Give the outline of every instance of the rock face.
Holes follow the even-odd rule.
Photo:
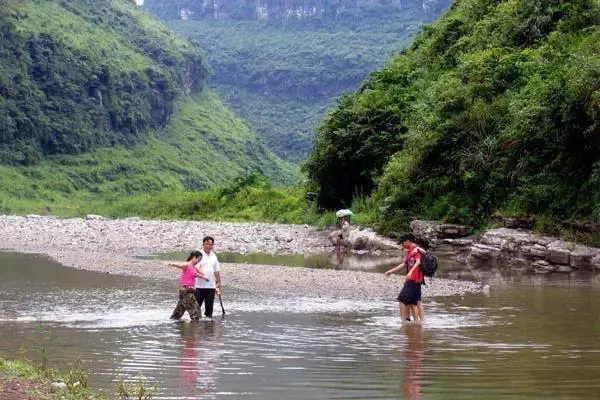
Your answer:
[[[382,237],[370,229],[366,228],[363,229],[359,228],[354,228],[349,231],[348,239],[346,237],[344,245],[348,248],[355,250],[377,251],[394,250],[401,250],[401,246],[392,240],[387,238]]]
[[[263,20],[261,21],[332,19],[347,17],[351,18],[360,15],[390,12],[402,10],[407,3],[400,0],[381,1],[375,0],[340,0],[336,1],[322,0],[145,0],[144,7],[163,18],[187,20],[192,19],[239,20]],[[407,0],[417,4],[419,9],[425,13],[440,9],[444,9],[451,3],[446,0]]]
[[[411,224],[413,234],[420,240],[427,243],[433,251],[445,260],[455,261],[455,268],[494,268],[517,270],[542,274],[553,272],[570,272],[579,270],[600,272],[600,249],[572,244],[556,238],[540,235],[536,235],[520,229],[502,228],[488,230],[483,235],[467,237],[471,231],[471,227],[448,224],[442,224],[431,221],[414,220]]]

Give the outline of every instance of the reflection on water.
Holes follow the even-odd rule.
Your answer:
[[[414,324],[407,324],[402,327],[401,331],[405,337],[404,357],[406,364],[404,378],[404,394],[406,399],[416,400],[421,398],[422,392],[422,381],[424,349],[423,336],[423,326]]]
[[[61,267],[41,257],[0,253],[0,353],[19,358],[20,349],[27,349],[29,358],[39,358],[44,347],[54,367],[66,367],[80,358],[92,373],[92,383],[111,394],[120,378],[134,382],[140,376],[148,383],[158,383],[158,399],[221,399],[242,397],[250,399],[407,399],[450,398],[521,399],[575,399],[596,398],[600,388],[596,375],[600,367],[600,311],[600,289],[586,281],[551,281],[545,286],[520,282],[492,287],[490,294],[427,300],[427,319],[423,325],[399,324],[397,302],[331,301],[303,298],[280,298],[228,291],[223,298],[228,314],[223,318],[197,322],[168,320],[171,311],[177,300],[176,278],[168,282],[79,271]]]
[[[218,365],[219,347],[223,345],[220,340],[222,328],[222,324],[216,323],[193,323],[179,322],[177,326],[181,339],[181,348],[179,362],[179,367],[182,395],[185,397],[195,398],[201,396],[206,396],[217,392],[217,381],[218,377],[217,370]]]

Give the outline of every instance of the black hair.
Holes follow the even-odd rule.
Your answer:
[[[210,236],[205,236],[202,241],[203,244],[207,242],[209,239],[214,245],[214,238]]]
[[[202,258],[202,253],[200,251],[196,250],[193,250],[189,255],[187,259],[187,261],[191,261],[193,259],[191,258],[197,257]]]
[[[405,234],[400,237],[399,240],[400,243],[404,243],[405,241],[409,241],[414,243],[416,240],[413,234],[409,233],[407,234]]]

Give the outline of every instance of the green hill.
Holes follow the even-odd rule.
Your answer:
[[[214,72],[210,82],[238,114],[248,121],[252,128],[264,138],[269,148],[284,159],[296,162],[304,160],[311,149],[315,131],[319,121],[333,104],[333,99],[348,90],[355,90],[371,71],[382,66],[392,54],[408,44],[410,39],[423,23],[432,21],[450,4],[449,0],[372,1],[368,0],[350,1],[312,0],[256,2],[252,0],[228,0],[217,2],[198,0],[145,0],[144,7],[160,16],[170,27],[185,36],[198,41],[207,52],[208,61]]]
[[[438,22],[428,26],[419,34],[411,48],[396,57],[383,68],[371,74],[358,91],[341,98],[318,133],[314,150],[306,167],[314,184],[320,187],[322,204],[331,207],[350,202],[356,194],[373,195],[379,204],[378,221],[384,229],[403,227],[413,217],[430,218],[484,226],[495,213],[514,216],[535,216],[539,230],[556,233],[573,226],[584,231],[599,231],[600,213],[600,5],[596,0],[563,1],[559,0],[458,0]]]
[[[91,208],[82,206],[87,202],[93,201],[97,203],[118,201],[142,193],[171,192],[174,197],[185,191],[205,190],[251,172],[279,178],[275,182],[290,181],[294,178],[293,169],[269,153],[256,141],[256,137],[230,110],[226,108],[215,93],[205,92],[175,104],[175,113],[166,130],[148,135],[144,143],[127,147],[104,148],[87,154],[49,156],[34,165],[24,166],[0,166],[0,212],[5,213],[49,212],[64,215],[69,215],[93,212]]]
[[[0,12],[0,167],[3,171],[0,186],[4,212],[14,210],[17,202],[50,202],[88,196],[121,195],[174,188],[197,190],[228,181],[248,171],[264,173],[278,182],[288,182],[295,179],[295,171],[268,151],[261,140],[211,93],[203,90],[208,72],[201,49],[172,32],[147,13],[139,10],[134,1],[116,0],[82,0],[30,1],[3,0]]]

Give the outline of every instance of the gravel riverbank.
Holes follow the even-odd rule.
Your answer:
[[[177,280],[177,272],[166,266],[164,261],[140,259],[158,253],[185,251],[201,248],[202,237],[209,235],[215,237],[215,251],[254,252],[285,254],[323,253],[332,251],[327,236],[328,232],[306,226],[256,223],[232,223],[201,221],[175,221],[141,220],[136,218],[115,220],[96,218],[84,219],[80,218],[66,219],[36,216],[23,217],[15,216],[0,216],[0,250],[45,254],[66,266],[115,274],[133,275],[148,278]],[[400,276],[386,277],[381,274],[358,271],[326,270],[292,267],[240,264],[223,264],[223,291],[237,289],[275,295],[310,297],[327,297],[363,300],[370,299],[386,299],[395,300],[403,281]],[[476,283],[436,278],[424,288],[424,296],[443,296],[479,292],[481,286]]]

